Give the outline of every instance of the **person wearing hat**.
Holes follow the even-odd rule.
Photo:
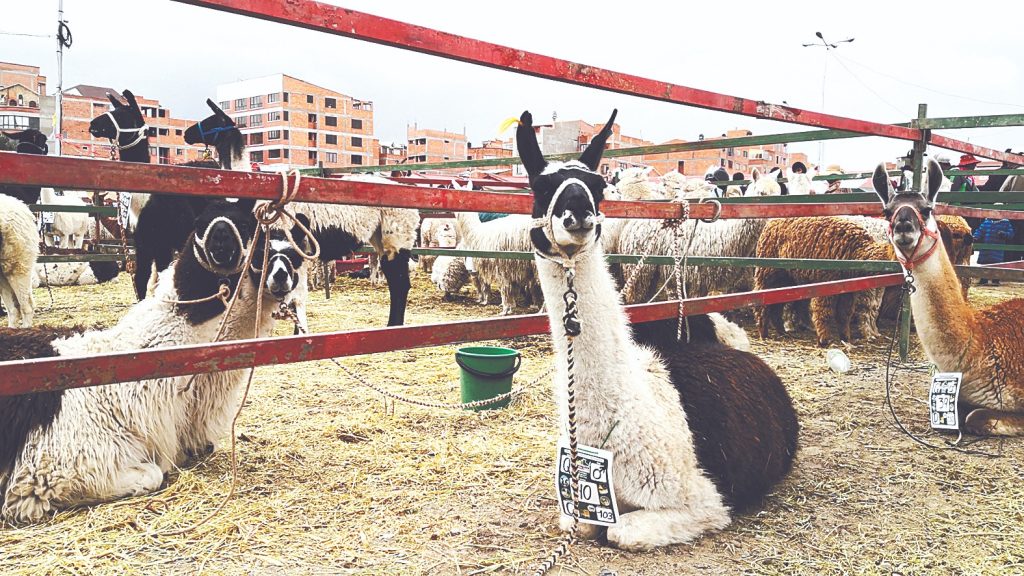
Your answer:
[[[837,179],[832,180],[827,180],[828,186],[825,192],[826,194],[837,193],[842,193],[842,181]],[[843,172],[841,167],[838,164],[828,165],[823,174],[824,176],[837,175],[841,175]]]
[[[973,175],[955,175],[952,181],[951,191],[957,192],[972,191],[977,191],[979,190],[975,183],[975,179]],[[960,161],[955,170],[974,170],[980,162],[977,158],[970,154],[965,154],[960,157]]]
[[[712,166],[708,168],[705,174],[705,182],[724,182],[730,180],[730,176],[724,168]],[[720,197],[724,197],[726,186],[721,184],[716,185],[717,189],[716,196]]]
[[[791,167],[791,171],[796,174],[807,174],[807,168],[805,164],[799,161],[793,163]]]

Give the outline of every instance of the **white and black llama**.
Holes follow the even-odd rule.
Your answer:
[[[408,293],[411,287],[409,263],[420,220],[418,211],[414,209],[294,202],[289,206],[296,212],[301,212],[309,218],[311,232],[320,244],[320,261],[329,262],[346,257],[367,242],[373,247],[379,258],[381,270],[387,282],[390,298],[388,326],[404,324]],[[214,111],[213,115],[201,121],[202,131],[198,125],[190,127],[185,138],[216,145],[218,137],[234,142],[235,134],[241,135],[231,118],[208,99],[207,105]],[[372,175],[351,175],[345,179],[385,184],[394,184],[390,180]]]
[[[621,519],[607,530],[608,542],[627,550],[643,550],[692,540],[707,531],[724,528],[730,521],[730,508],[741,510],[757,504],[789,470],[797,447],[799,425],[790,399],[778,376],[761,359],[723,344],[728,339],[707,316],[690,317],[689,342],[677,340],[675,319],[636,326],[632,332],[599,242],[604,179],[596,172],[615,113],[577,161],[549,164],[542,156],[528,111],[523,113],[517,133],[518,148],[534,194],[532,241],[551,326],[557,366],[556,395],[561,406],[561,429],[567,430],[567,395],[569,351],[566,330],[579,328],[572,341],[579,444],[604,447],[614,453],[613,482]],[[578,316],[565,323],[570,288],[578,295]],[[583,536],[596,539],[598,528],[583,525]],[[566,269],[575,271],[571,287]],[[572,521],[563,519],[562,528],[568,529]]]
[[[53,510],[153,492],[162,485],[165,473],[221,437],[237,404],[241,370],[200,375],[187,387],[188,376],[173,377],[0,398],[0,518],[13,523],[36,522]],[[228,318],[224,317],[225,305],[217,299],[194,304],[176,304],[172,301],[201,299],[217,293],[225,283],[233,291],[242,270],[256,226],[252,201],[229,202],[217,199],[195,221],[195,231],[176,263],[163,272],[154,296],[135,304],[115,326],[102,330],[83,331],[55,329],[0,330],[0,361],[53,356],[84,356],[137,349],[187,345],[213,341],[224,321],[222,339],[251,338],[258,321],[260,335],[269,334],[277,298],[265,291],[260,318],[256,317],[258,273],[240,284],[240,292]]]
[[[27,130],[5,135],[9,138],[17,142],[15,152],[21,154],[48,155],[47,137],[39,131],[34,129]],[[41,186],[25,186],[0,184],[0,193],[16,198],[27,204],[39,204]]]

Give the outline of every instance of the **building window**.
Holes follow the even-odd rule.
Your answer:
[[[334,98],[325,98],[324,101],[325,108],[332,109],[336,109],[337,107],[337,100]]]
[[[153,146],[150,146],[149,149],[150,156],[156,156],[157,154],[157,148]]]
[[[275,103],[279,101],[279,94],[277,93],[272,93],[267,95],[267,102],[270,103]]]
[[[283,151],[283,156],[286,160],[287,159],[291,156],[290,155],[289,149],[285,148]]]
[[[230,106],[230,101],[222,101],[220,102],[219,103],[219,107],[223,110],[228,110]]]
[[[280,121],[281,117],[281,113],[279,112],[271,112],[267,114],[267,118],[268,122],[271,121]]]
[[[326,144],[332,145],[336,145],[337,143],[337,137],[336,135],[332,135],[328,134],[330,135],[325,135],[325,140]]]
[[[158,134],[161,136],[168,136],[170,131],[166,128],[158,128]]]
[[[250,162],[262,163],[264,160],[264,155],[263,151],[254,151],[250,153]]]
[[[285,92],[282,93],[283,98],[283,102],[288,103],[289,101],[289,93]]]
[[[268,159],[280,159],[281,157],[281,150],[279,149],[272,149],[268,151]]]
[[[250,108],[254,109],[262,107],[262,96],[254,96],[249,98],[249,102]]]
[[[267,134],[267,139],[270,140],[275,140],[280,139],[281,135],[281,131],[279,130],[270,130]]]
[[[317,137],[315,132],[309,132],[308,135],[308,139],[311,144],[315,143]]]
[[[284,140],[288,140],[289,138],[289,132],[288,130],[284,130],[283,133],[283,138]]]
[[[309,113],[308,116],[308,123],[313,125],[317,124],[317,115],[314,113]]]
[[[354,130],[361,130],[363,127],[363,121],[360,119],[352,119],[351,122],[351,128]]]
[[[352,147],[359,148],[363,147],[363,139],[360,137],[352,137],[351,142],[352,140]]]
[[[176,129],[175,131],[175,135],[178,136],[182,136],[182,130],[180,129]]]
[[[730,159],[727,163],[727,167],[730,169],[734,168],[733,167],[733,161],[731,160]]]
[[[311,150],[309,151],[308,152],[308,160],[315,162],[317,159],[317,152],[312,150]]]
[[[263,115],[259,114],[249,116],[249,125],[254,127],[257,126],[261,126],[263,122],[262,121],[262,116]]]
[[[338,121],[337,117],[333,116],[325,115],[325,125],[334,127],[338,126]]]
[[[247,109],[247,105],[246,101],[243,97],[242,99],[238,99],[234,100],[235,110],[243,110]]]
[[[313,104],[314,102],[314,96],[312,95],[307,95],[307,104]]]
[[[351,156],[351,164],[356,165],[362,165],[363,163],[363,157],[364,156],[355,154]]]
[[[178,156],[183,156],[184,154],[184,150],[181,148],[176,148],[175,151],[175,155]]]
[[[325,161],[328,163],[337,163],[338,159],[337,153],[335,152],[325,152]]]
[[[263,133],[252,133],[248,135],[248,145],[260,145],[264,143]]]
[[[146,131],[147,136],[152,137],[156,137],[157,135],[157,128],[153,127],[149,127]]]
[[[720,165],[721,167],[725,167],[726,163],[726,161],[723,157],[721,160],[720,158]]]
[[[284,111],[283,114],[283,120],[287,122],[288,120],[289,122],[289,113],[288,111]]]
[[[731,147],[727,149],[727,154],[728,156],[732,156],[735,155],[735,149]]]
[[[685,170],[685,161],[680,160],[678,161],[677,162],[677,170],[680,174],[684,174]]]
[[[235,123],[237,128],[243,128],[248,126],[248,117],[243,115],[233,119]]]

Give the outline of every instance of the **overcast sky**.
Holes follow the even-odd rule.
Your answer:
[[[930,116],[1024,113],[1024,59],[1019,28],[1024,7],[1015,2],[929,2],[927,9],[916,3],[858,1],[830,11],[831,3],[795,1],[780,3],[735,1],[726,3],[519,0],[512,3],[334,0],[345,7],[538,53],[687,86],[822,111],[822,80],[826,57],[823,48],[804,48],[819,30],[831,41],[855,37],[828,58],[824,112],[880,122],[904,122],[915,116],[918,102],[928,102]],[[802,130],[806,128],[658,102],[547,81],[163,0],[65,0],[64,7],[75,41],[66,53],[64,87],[82,83],[124,88],[160,101],[178,117],[199,118],[209,114],[204,102],[218,83],[282,72],[375,103],[376,136],[383,141],[404,141],[406,123],[465,132],[473,143],[496,136],[500,121],[529,108],[537,119],[604,121],[615,106],[624,132],[660,143],[673,138],[695,140],[698,134],[715,135],[734,128],[749,128],[757,134]],[[824,164],[839,163],[845,170],[866,169],[909,150],[909,142],[867,138],[827,143]],[[0,34],[0,60],[41,66],[52,91],[57,85],[55,40]],[[57,0],[5,3],[0,33],[49,34],[55,27]],[[947,135],[996,148],[1024,148],[1024,128],[949,131]],[[790,144],[817,160],[818,144]]]

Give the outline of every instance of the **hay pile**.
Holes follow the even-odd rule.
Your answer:
[[[431,410],[388,401],[352,381],[327,361],[257,369],[249,402],[238,427],[239,491],[223,512],[193,532],[173,537],[152,534],[197,522],[218,504],[230,485],[229,455],[221,450],[188,469],[175,472],[160,494],[62,513],[44,525],[0,530],[0,565],[4,574],[181,574],[470,574],[518,572],[533,565],[557,540],[552,463],[556,435],[555,410],[547,383],[530,391],[506,410],[477,413]],[[694,543],[639,556],[585,543],[560,565],[564,574],[594,574],[606,569],[625,574],[890,574],[951,573],[1004,574],[1024,571],[1024,490],[1021,441],[1005,442],[1003,459],[985,459],[921,449],[894,429],[882,407],[885,342],[860,345],[848,351],[857,369],[842,376],[829,372],[811,333],[780,340],[752,343],[756,352],[777,369],[791,391],[802,422],[801,450],[793,473],[761,511],[740,518],[727,530]],[[341,359],[342,363],[392,391],[418,398],[451,402],[459,399],[453,346]],[[321,292],[312,296],[309,321],[314,332],[384,325],[388,293],[363,281],[341,278],[327,302]],[[123,277],[114,285],[54,289],[58,309],[46,311],[46,291],[36,291],[39,324],[113,323],[132,300],[128,279]],[[422,274],[415,275],[407,319],[410,324],[490,316],[498,310],[471,305],[469,296],[447,304]],[[901,372],[894,389],[897,411],[913,430],[928,434],[922,399],[927,386],[923,372]],[[524,361],[517,383],[526,383],[551,365],[547,335],[500,342],[523,351]],[[974,290],[978,299],[997,300],[1021,289],[1006,287]],[[988,440],[978,446],[995,450],[999,443]]]

